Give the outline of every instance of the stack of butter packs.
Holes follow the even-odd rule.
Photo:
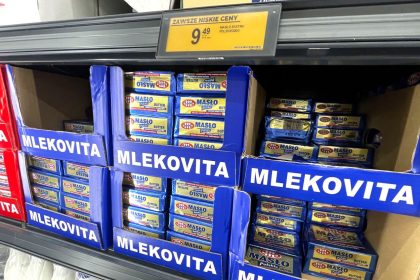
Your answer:
[[[74,218],[90,221],[90,203],[89,198],[90,194],[89,175],[89,165],[29,155],[28,154],[27,160],[29,168],[28,173],[34,199],[36,204],[48,209],[63,213]],[[86,121],[64,121],[64,130],[71,132],[88,134],[93,132],[93,124]]]
[[[127,134],[130,140],[146,144],[173,145],[173,121],[174,97],[176,93],[176,85],[174,73],[170,72],[137,71],[125,73],[125,86],[126,90],[125,97],[126,121]],[[123,219],[124,229],[150,237],[164,239],[166,235],[168,202],[168,186],[169,182],[167,178],[124,172],[122,181]]]

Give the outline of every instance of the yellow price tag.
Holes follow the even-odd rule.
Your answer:
[[[261,11],[259,12],[231,13],[227,14],[217,14],[197,16],[177,17],[170,19],[166,48],[166,52],[186,52],[219,51],[247,51],[252,50],[256,51],[264,49],[264,45],[269,11]]]

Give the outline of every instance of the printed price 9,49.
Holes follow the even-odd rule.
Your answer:
[[[203,28],[202,32],[199,28],[197,28],[193,29],[192,34],[192,38],[191,42],[193,45],[198,44],[201,38],[201,33],[205,35],[209,35],[210,33],[210,29],[208,26],[207,28]]]

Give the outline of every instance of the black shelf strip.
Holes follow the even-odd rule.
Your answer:
[[[23,224],[10,220],[4,218],[0,218],[0,243],[8,246],[53,262],[72,269],[83,272],[102,279],[131,280],[171,280],[192,279],[185,276],[178,272],[144,262],[139,262],[133,261],[116,254],[111,251],[100,251],[76,244],[52,235],[49,235],[34,228],[27,227]]]

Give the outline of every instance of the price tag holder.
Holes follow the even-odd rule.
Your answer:
[[[179,11],[164,12],[162,20],[158,48],[156,58],[186,58],[261,57],[275,56],[279,27],[281,11],[281,4],[264,4],[262,5],[255,5],[235,6]]]

